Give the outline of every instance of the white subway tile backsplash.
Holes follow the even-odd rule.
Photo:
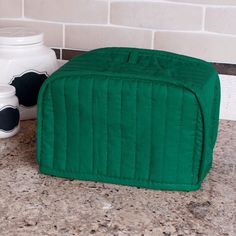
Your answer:
[[[206,9],[205,25],[205,29],[208,31],[219,32],[217,33],[235,34],[236,36],[236,8],[224,7],[226,8],[210,7]]]
[[[107,23],[108,7],[108,0],[49,0],[25,0],[25,16],[31,18],[52,21],[62,22],[81,23]]]
[[[207,33],[198,33],[176,32],[155,32],[154,49],[160,49],[195,57],[201,58],[208,61],[217,62],[231,63],[236,64],[236,37],[230,37],[226,36]]]
[[[65,46],[68,48],[76,48],[85,50],[97,48],[102,47],[121,46],[126,47],[136,47],[151,48],[151,44],[152,32],[147,30],[133,29],[124,28],[109,26],[100,26],[82,25],[78,26],[74,25],[66,25],[65,32]]]
[[[217,62],[236,63],[235,57],[236,53],[236,29],[235,25],[236,13],[236,0],[116,0],[10,0],[0,0],[0,27],[13,26],[25,26],[39,29],[45,33],[45,37],[46,45],[54,47],[63,47],[87,50],[100,47],[113,46],[122,46],[152,48],[158,48],[184,54],[190,55],[208,60]],[[14,17],[21,17],[24,12],[23,19],[14,19]],[[154,38],[154,31],[157,31]]]
[[[130,26],[139,27],[160,29],[179,30],[199,30],[202,28],[203,10],[200,6],[191,6],[175,4],[162,3],[158,2],[146,1],[131,1],[133,2],[125,1],[112,1],[111,4],[111,23],[113,24]]]
[[[22,4],[21,6],[22,0],[0,0],[0,17],[3,18],[8,18],[6,17],[13,18],[17,18],[22,16]]]
[[[20,20],[1,20],[1,17],[0,19],[0,27],[9,27],[14,26],[27,27],[31,28],[36,29],[44,33],[44,39],[45,43],[47,46],[56,47],[62,47],[62,25],[59,24],[49,23],[40,22]]]

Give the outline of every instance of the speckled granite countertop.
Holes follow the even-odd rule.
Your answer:
[[[235,215],[236,181],[236,121],[221,121],[215,153],[213,168],[205,180],[200,191],[190,192],[174,192],[149,190],[130,187],[74,180],[68,180],[39,174],[35,158],[35,121],[25,121],[19,134],[12,138],[0,141],[0,235],[15,236],[39,236],[43,235],[64,236],[78,235],[85,236],[89,235],[146,236],[163,236],[207,235],[211,236],[226,235],[236,235],[235,227],[236,223]]]

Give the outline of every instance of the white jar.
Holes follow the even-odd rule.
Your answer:
[[[20,121],[19,104],[18,99],[15,94],[15,87],[7,84],[0,84],[0,138],[6,138],[10,137],[14,135],[19,131],[20,125]]]
[[[43,34],[34,30],[16,27],[11,27],[9,28],[0,28],[0,83],[7,83],[14,86],[16,89],[16,94],[19,100],[20,108],[20,115],[21,119],[31,119],[36,117],[36,107],[39,90],[42,84],[48,76],[59,68],[55,53],[53,50],[43,45]]]

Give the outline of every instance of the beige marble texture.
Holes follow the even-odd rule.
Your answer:
[[[221,121],[218,139],[215,151],[213,168],[203,183],[201,190],[193,192],[181,192],[159,191],[117,185],[71,180],[47,176],[39,173],[35,158],[35,121],[24,121],[21,126],[21,132],[16,136],[10,139],[0,140],[0,236],[42,236],[46,235],[55,236],[90,235],[129,236],[183,236],[187,235],[206,236],[232,236],[236,235],[235,227],[236,223],[235,215],[236,185],[236,121]]]

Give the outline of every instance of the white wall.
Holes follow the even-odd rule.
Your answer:
[[[221,119],[236,120],[236,76],[220,75],[221,87],[221,104],[220,117]]]
[[[45,32],[45,41],[48,46],[59,48],[68,48],[84,50],[88,50],[99,47],[112,46],[126,46],[161,49],[198,57],[213,62],[222,62],[236,64],[236,0],[120,0],[0,0],[0,27],[16,25],[36,28]]]

